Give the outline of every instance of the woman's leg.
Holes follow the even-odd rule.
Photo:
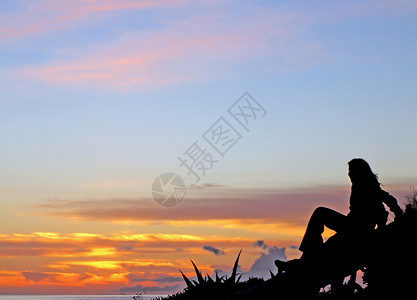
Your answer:
[[[328,227],[328,228],[338,232],[344,229],[346,222],[346,216],[340,213],[328,208],[320,207],[316,208],[311,217],[308,224],[302,241],[300,245],[299,250],[308,255],[316,252],[323,246],[323,241],[322,234],[324,230],[324,226]]]

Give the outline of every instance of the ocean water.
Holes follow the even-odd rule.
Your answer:
[[[0,295],[0,300],[134,300],[133,295]],[[137,299],[142,300],[149,300],[153,299],[157,297],[163,297],[167,295],[147,295],[145,296],[141,296]]]

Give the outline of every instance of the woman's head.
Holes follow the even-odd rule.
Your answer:
[[[358,158],[354,158],[348,163],[349,169],[349,174],[348,174],[351,180],[352,184],[356,184],[372,186],[380,186],[380,184],[378,180],[378,176],[374,173],[369,165],[364,159]]]

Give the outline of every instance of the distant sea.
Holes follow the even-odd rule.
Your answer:
[[[0,300],[133,300],[133,295],[0,295]],[[166,297],[166,295],[148,295],[146,296],[141,296],[137,299],[144,300],[149,300],[153,299],[157,297]]]

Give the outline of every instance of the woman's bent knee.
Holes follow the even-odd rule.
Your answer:
[[[325,214],[329,212],[327,211],[331,210],[325,207],[318,207],[314,210],[313,215],[323,215]]]

